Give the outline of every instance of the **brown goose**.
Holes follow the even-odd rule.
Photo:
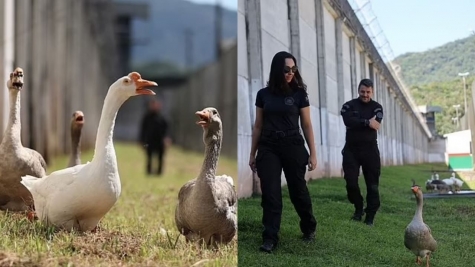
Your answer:
[[[222,125],[219,113],[215,108],[206,108],[201,111],[196,112],[200,119],[197,123],[203,127],[203,139],[205,146],[205,156],[202,168],[197,178],[191,180],[182,186],[178,195],[178,204],[175,211],[175,221],[177,228],[185,237],[188,242],[193,241],[198,241],[212,247],[216,248],[218,243],[225,244],[229,243],[235,235],[237,230],[237,195],[235,191],[233,181],[231,177],[227,175],[216,176],[216,169],[221,149],[222,135]]]
[[[68,167],[76,166],[81,164],[80,154],[81,154],[80,148],[81,136],[82,129],[85,121],[84,115],[82,111],[76,111],[75,113],[74,111],[71,121],[71,153],[69,163],[68,162]]]
[[[423,204],[423,194],[421,188],[413,181],[412,191],[416,198],[417,206],[415,214],[412,220],[406,228],[404,238],[404,244],[406,248],[413,252],[416,256],[416,264],[422,264],[422,259],[426,258],[426,266],[429,267],[430,256],[432,252],[436,251],[437,246],[437,242],[432,236],[430,227],[424,223],[422,216]]]
[[[23,146],[21,140],[21,132],[20,97],[23,86],[23,82],[24,74],[22,68],[17,68],[10,74],[10,78],[7,83],[10,99],[10,109],[8,123],[0,145],[0,209],[12,211],[26,211],[33,208],[33,199],[31,193],[20,183],[22,175],[31,175],[41,178],[46,175],[46,164],[44,159],[41,154],[34,150]]]

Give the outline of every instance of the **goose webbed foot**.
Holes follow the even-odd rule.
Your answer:
[[[27,217],[30,222],[32,222],[38,219],[38,217],[36,215],[35,211],[28,211],[27,213]]]
[[[97,224],[94,228],[94,229],[91,230],[92,233],[96,233],[100,231],[101,231],[101,227],[98,225]]]
[[[422,263],[421,258],[418,256],[416,256],[416,263],[417,265],[421,265]]]

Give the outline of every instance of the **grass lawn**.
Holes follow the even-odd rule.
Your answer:
[[[430,170],[433,165],[386,167],[382,169],[380,190],[382,206],[375,220],[375,225],[372,229],[362,223],[349,221],[354,207],[347,201],[344,181],[342,178],[322,179],[310,182],[309,187],[314,206],[314,211],[318,221],[317,240],[307,245],[300,240],[299,219],[289,199],[287,188],[283,188],[284,206],[279,245],[272,255],[257,251],[261,241],[261,210],[259,197],[239,200],[239,247],[238,260],[240,266],[321,266],[376,267],[393,266],[397,267],[416,266],[414,254],[406,249],[403,242],[405,228],[410,222],[415,212],[416,203],[411,190],[411,177],[425,190],[425,181],[430,178],[430,174],[422,170]],[[454,198],[450,199],[425,199],[424,204],[423,219],[431,227],[434,237],[438,242],[438,249],[431,258],[431,266],[437,267],[454,266],[473,266],[475,259],[474,225],[475,213],[475,202],[473,198]],[[360,185],[364,197],[366,193],[363,178],[360,176]],[[451,176],[443,174],[440,179]],[[440,169],[445,166],[434,166]],[[468,188],[464,183],[464,190]]]
[[[101,222],[101,232],[82,234],[61,232],[55,233],[41,226],[38,222],[31,223],[19,214],[0,213],[0,228],[3,235],[0,239],[0,266],[198,266],[237,266],[237,242],[233,241],[216,252],[195,247],[185,243],[183,235],[175,245],[178,234],[174,221],[174,212],[179,188],[187,181],[197,176],[201,166],[203,157],[202,153],[188,152],[172,146],[166,155],[163,177],[146,177],[145,172],[145,155],[138,145],[115,142],[115,145],[122,184],[122,193],[118,202]],[[226,173],[236,179],[237,175],[237,161],[220,157],[218,174]],[[48,174],[67,165],[67,157],[55,159],[48,169]],[[83,162],[92,159],[93,151],[85,151],[82,155]]]

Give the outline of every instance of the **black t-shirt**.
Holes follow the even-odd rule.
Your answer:
[[[371,100],[367,103],[363,102],[358,97],[343,104],[340,114],[343,118],[344,123],[347,128],[346,133],[346,143],[352,145],[362,145],[370,143],[377,143],[377,131],[369,127],[369,120],[376,115],[376,119],[380,124],[383,118],[383,108],[378,102]]]
[[[255,105],[258,107],[263,109],[263,130],[276,131],[282,131],[295,130],[299,128],[299,123],[300,109],[309,106],[309,101],[307,92],[302,88],[294,88],[291,93],[284,95],[273,94],[268,87],[264,88],[259,90],[256,97]]]
[[[163,138],[167,135],[168,127],[168,123],[162,114],[155,112],[147,112],[144,116],[141,123],[140,134],[140,140],[143,144],[147,144],[151,146],[163,145]]]

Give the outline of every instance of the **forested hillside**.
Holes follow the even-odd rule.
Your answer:
[[[459,104],[459,117],[464,114],[464,104],[463,83],[462,78],[458,76],[458,73],[471,72],[467,79],[467,97],[471,97],[471,85],[474,79],[472,78],[475,73],[475,36],[472,36],[454,41],[433,49],[418,53],[405,53],[394,60],[401,66],[402,74],[404,81],[409,87],[415,100],[418,105],[433,105],[442,107],[443,112],[436,115],[436,122],[439,134],[443,134],[457,131],[456,126],[452,121],[452,117],[456,117],[456,109],[452,106]]]
[[[411,92],[415,100],[418,105],[433,105],[442,107],[443,111],[442,113],[436,114],[436,124],[439,134],[443,134],[457,131],[456,126],[451,119],[456,117],[456,110],[452,105],[460,105],[458,112],[460,118],[464,113],[464,104],[463,83],[461,78],[458,79],[444,82],[437,82],[411,87]],[[471,83],[475,80],[471,77],[467,79],[467,102],[471,94]]]
[[[458,78],[458,73],[468,72],[475,73],[475,36],[471,36],[466,38],[457,40],[427,51],[418,53],[407,53],[397,57],[394,61],[401,66],[403,78],[406,84],[411,86],[416,85],[427,84],[433,82],[441,82],[450,81]]]

